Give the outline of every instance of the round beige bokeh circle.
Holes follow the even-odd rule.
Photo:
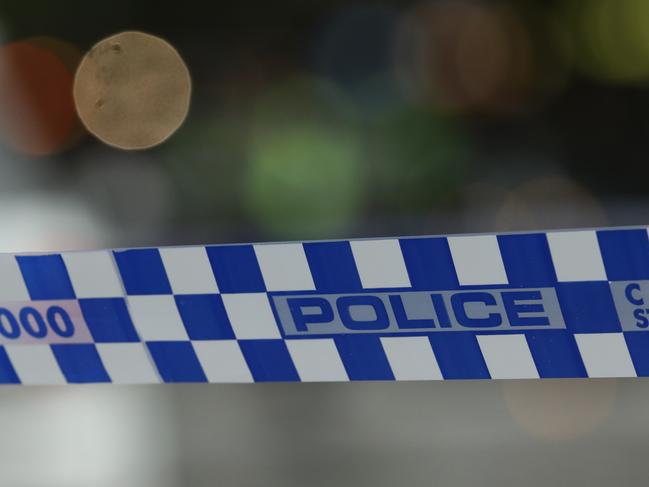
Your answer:
[[[191,79],[188,68],[175,48],[162,39],[142,32],[123,32],[100,41],[85,55],[76,72],[73,91],[76,108],[81,120],[89,132],[105,143],[123,149],[132,150],[149,148],[164,142],[181,126],[188,113],[191,95]]]
[[[515,381],[507,381],[503,382],[505,402],[514,419],[531,435],[541,439],[553,441],[566,441],[581,437],[590,433],[606,420],[613,409],[617,394],[617,383],[615,379],[591,379],[587,381],[579,379],[543,379],[545,380]]]

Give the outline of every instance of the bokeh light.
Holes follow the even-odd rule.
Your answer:
[[[532,91],[537,68],[535,54],[527,27],[516,14],[505,6],[467,1],[445,1],[418,5],[402,19],[395,51],[395,65],[403,90],[416,102],[431,103],[451,110],[489,112],[507,112],[520,110]]]
[[[606,213],[598,201],[589,190],[572,180],[560,175],[549,175],[535,178],[525,181],[511,190],[505,198],[496,216],[495,229],[499,231],[532,230],[586,226],[593,227],[606,226],[608,221]]]
[[[353,5],[344,8],[327,23],[318,37],[314,51],[316,73],[335,83],[351,99],[355,101],[360,112],[370,117],[376,117],[391,109],[400,102],[400,95],[392,68],[393,37],[398,18],[397,11],[384,5]]]
[[[110,487],[116,485],[129,486],[178,485],[178,479],[167,485],[167,477],[175,477],[168,467],[176,452],[173,432],[159,425],[171,421],[172,415],[167,400],[151,389],[131,389],[128,394],[113,394],[107,387],[88,387],[80,388],[31,388],[20,390],[15,388],[3,389],[0,410],[0,427],[12,439],[11,444],[0,443],[0,453],[6,460],[3,470],[3,482],[10,485],[63,487],[91,485],[99,487]],[[34,458],[39,458],[39,468],[33,468]]]
[[[613,82],[628,82],[633,83],[642,82],[649,79],[649,33],[646,27],[646,22],[649,17],[649,3],[644,0],[574,0],[561,5],[560,15],[564,23],[564,29],[571,34],[575,52],[575,62],[583,73],[604,81]]]
[[[507,406],[513,417],[524,429],[534,437],[550,441],[565,441],[572,440],[590,433],[596,428],[610,415],[615,403],[617,388],[616,379],[576,380],[561,379],[563,380],[523,381],[503,381],[504,395]]]
[[[364,197],[365,185],[361,140],[345,115],[352,112],[333,86],[315,79],[302,78],[288,81],[265,95],[257,103],[255,117],[252,124],[248,167],[244,185],[244,203],[253,219],[273,236],[306,235],[312,237],[339,233],[359,215]]]
[[[79,133],[72,94],[73,73],[70,68],[58,55],[59,49],[51,49],[54,43],[45,38],[13,42],[0,46],[0,142],[22,155],[33,156],[44,156],[56,153],[69,147],[73,141],[78,140]],[[61,41],[55,41],[57,46],[66,45]]]
[[[84,54],[80,48],[76,45],[58,38],[46,36],[37,36],[29,39],[30,44],[54,54],[63,64],[70,74],[75,72]],[[76,114],[76,106],[75,113],[74,122],[70,131],[64,143],[58,152],[64,152],[74,147],[79,144],[87,133],[81,121]],[[73,89],[68,86],[68,90]],[[69,103],[69,94],[67,99]]]
[[[107,223],[105,219],[80,198],[53,192],[24,192],[21,196],[11,195],[0,198],[0,226],[3,230],[0,235],[0,252],[36,252],[100,248],[109,245],[116,240],[115,230]]]
[[[374,124],[368,132],[371,138],[368,147],[368,164],[370,171],[366,177],[372,184],[375,205],[387,212],[400,210],[442,207],[452,199],[460,181],[466,177],[472,146],[471,140],[461,129],[457,122],[450,117],[419,109],[402,109]]]
[[[160,38],[139,32],[124,32],[99,41],[84,57],[76,73],[74,83],[74,100],[80,117],[88,131],[107,144],[123,149],[146,149],[162,143],[180,127],[188,114],[191,94],[191,78],[187,67],[177,51],[167,42]]]

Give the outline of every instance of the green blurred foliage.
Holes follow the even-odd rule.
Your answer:
[[[359,216],[365,197],[365,187],[361,140],[354,122],[353,109],[332,85],[314,78],[295,78],[280,84],[257,100],[251,126],[246,173],[242,201],[250,216],[271,235],[320,237],[341,231]]]
[[[609,82],[628,82],[633,83],[644,82],[649,79],[649,31],[646,26],[649,21],[649,3],[645,0],[574,0],[561,4],[560,14],[564,29],[572,38],[576,67],[586,75]]]
[[[376,205],[384,212],[401,211],[419,211],[443,205],[454,197],[458,188],[467,174],[471,146],[469,138],[459,125],[450,118],[433,112],[409,107],[405,107],[371,127],[368,162],[371,167],[369,175],[372,182],[373,196]]]

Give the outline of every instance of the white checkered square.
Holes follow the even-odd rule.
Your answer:
[[[212,383],[249,383],[254,381],[244,357],[236,340],[219,340],[217,341],[193,341],[193,347],[208,381]]]
[[[596,231],[573,231],[569,232],[552,232],[547,234],[547,238],[558,281],[568,282],[573,281],[590,281],[607,280],[606,274],[597,238]]]
[[[25,301],[30,299],[30,297],[20,269],[14,255],[8,254],[0,254],[0,300],[7,301]]]
[[[593,333],[591,334],[575,334],[575,338],[585,367],[589,377],[636,377],[635,369],[626,344],[623,333]]]
[[[143,344],[139,343],[103,343],[95,345],[101,358],[103,364],[112,382],[120,384],[139,384],[158,383],[160,380],[156,371]]]
[[[191,247],[161,248],[160,253],[172,290],[174,294],[203,294],[218,293],[218,287],[205,249],[205,247]]]
[[[477,336],[478,342],[490,375],[494,379],[517,379],[540,378],[528,345],[525,336],[521,334],[515,335],[481,335]]]
[[[294,364],[302,382],[311,382],[346,381],[349,380],[341,359],[334,342],[332,339],[319,339],[295,340],[286,340],[286,344]]]
[[[222,296],[225,309],[234,332],[237,339],[272,339],[281,337],[266,293],[246,293],[244,294],[223,294]]]
[[[428,338],[424,337],[382,337],[381,342],[391,368],[396,380],[441,380],[443,379],[440,369]]]
[[[54,385],[65,384],[66,380],[49,345],[8,345],[4,347],[21,382],[28,385]]]
[[[290,243],[286,244],[265,244],[255,245],[254,248],[267,290],[272,291],[314,290],[315,286],[302,244],[298,243]]]
[[[508,284],[508,280],[496,236],[492,235],[479,235],[475,236],[449,237],[447,239],[460,285]]]
[[[77,298],[99,298],[118,297],[125,294],[112,256],[109,251],[91,251],[89,252],[73,252],[63,253],[62,256]]]
[[[388,288],[411,287],[410,281],[399,243],[398,239],[384,239],[382,240],[367,240],[351,241],[351,248],[363,288]]]
[[[144,341],[179,340],[188,340],[188,336],[172,295],[155,295],[153,296],[128,296],[127,301],[132,320],[140,338]]]

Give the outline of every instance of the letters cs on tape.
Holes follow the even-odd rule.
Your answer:
[[[649,239],[646,227],[483,235],[470,235],[128,249],[42,254],[0,254],[0,383],[19,384],[105,383],[426,380],[649,376]]]

